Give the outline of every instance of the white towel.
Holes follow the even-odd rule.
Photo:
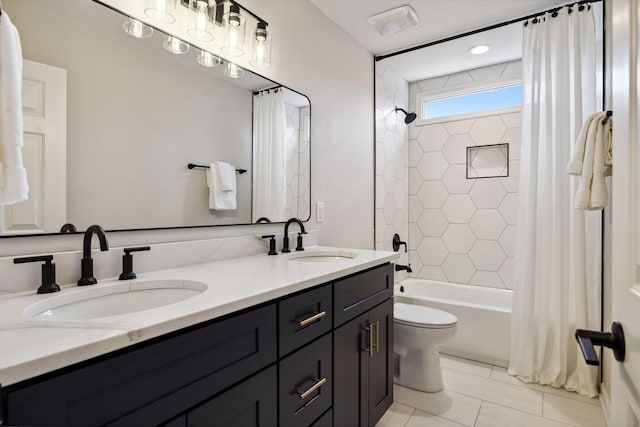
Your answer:
[[[218,162],[211,163],[207,173],[207,184],[209,188],[209,208],[213,210],[235,210],[237,207],[235,180],[233,182],[233,189],[228,191],[222,191],[222,183],[220,179],[220,172],[218,166]]]
[[[217,167],[218,176],[220,181],[221,186],[220,187],[222,191],[236,191],[236,172],[235,167],[225,162],[214,162]]]
[[[576,209],[594,210],[601,209],[607,205],[608,199],[608,192],[605,181],[605,175],[609,172],[612,161],[612,142],[611,138],[612,132],[612,118],[610,117],[603,123],[607,113],[601,112],[592,115],[586,120],[574,147],[574,156],[567,166],[568,173],[574,175],[580,175],[580,182],[575,197],[575,205]]]
[[[21,149],[23,145],[23,127],[22,104],[22,53],[19,33],[4,10],[0,18],[0,205],[10,205],[26,200],[28,196],[28,189],[27,174],[23,164]]]

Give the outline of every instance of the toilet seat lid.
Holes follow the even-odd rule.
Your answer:
[[[394,318],[396,322],[412,326],[426,328],[443,328],[455,326],[458,320],[457,317],[450,313],[444,311],[429,307],[412,304],[400,303],[394,303]]]

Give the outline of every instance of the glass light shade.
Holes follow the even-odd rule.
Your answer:
[[[265,23],[258,23],[257,30],[253,33],[252,42],[252,51],[253,55],[251,60],[249,61],[251,65],[257,68],[262,69],[270,67],[271,59],[271,35],[267,32]]]
[[[123,24],[123,28],[126,33],[134,37],[139,38],[147,38],[153,35],[153,28],[146,25],[139,21],[132,18],[126,18]]]
[[[234,79],[241,78],[243,77],[245,73],[244,70],[233,63],[227,63],[227,64],[224,70],[224,75]]]
[[[222,60],[209,52],[203,51],[201,50],[198,55],[197,60],[198,64],[202,65],[202,66],[210,68],[210,67],[214,67],[221,64]]]
[[[244,46],[246,23],[244,17],[240,14],[240,10],[238,6],[232,3],[229,13],[225,14],[223,20],[226,33],[226,40],[225,44],[222,48],[223,53],[236,57],[244,55]]]
[[[175,22],[176,0],[146,0],[145,9],[144,11],[145,15],[159,22],[169,24]]]
[[[174,54],[185,54],[189,51],[190,45],[172,36],[168,36],[166,40],[163,43],[163,47],[168,51]]]
[[[214,39],[213,30],[213,26],[208,13],[209,11],[208,0],[190,0],[190,5],[189,9],[191,15],[189,27],[187,34],[192,38],[199,41],[208,42],[212,41]]]

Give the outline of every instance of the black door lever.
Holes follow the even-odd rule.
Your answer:
[[[579,344],[584,357],[587,364],[592,365],[600,365],[594,348],[595,345],[607,347],[613,350],[615,359],[620,362],[624,362],[625,352],[625,343],[623,330],[620,322],[613,322],[611,328],[611,332],[604,332],[580,329],[576,329],[575,337]]]

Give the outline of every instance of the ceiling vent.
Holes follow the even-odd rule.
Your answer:
[[[403,31],[408,29],[417,27],[420,22],[419,18],[415,11],[409,6],[405,5],[375,15],[368,18],[369,23],[383,36]]]

